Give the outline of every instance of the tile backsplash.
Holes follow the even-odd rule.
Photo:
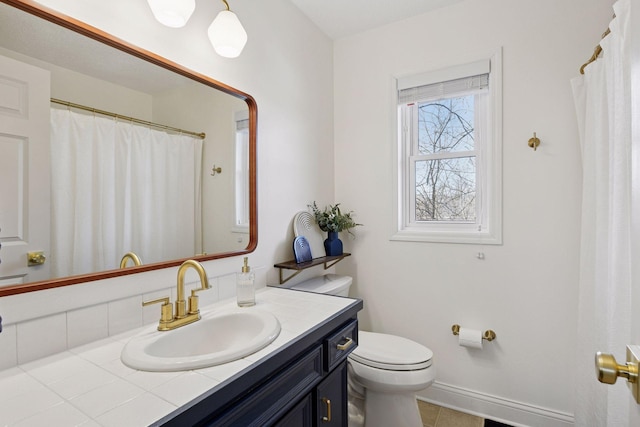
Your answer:
[[[53,353],[57,353],[67,349],[66,316],[66,312],[23,322],[17,324],[16,340],[17,348],[17,358],[18,364],[29,362],[44,357]]]
[[[3,318],[3,329],[0,335],[0,370],[20,365],[57,353],[131,330],[158,321],[160,316],[159,305],[142,306],[143,301],[169,296],[173,302],[176,297],[175,279],[167,280],[166,273],[149,272],[115,279],[0,298],[0,314]],[[211,289],[198,293],[200,306],[204,306],[226,299],[235,297],[235,273],[209,278]],[[266,282],[265,269],[256,269],[256,287],[264,287]],[[187,276],[186,290],[194,288],[197,279],[195,275],[190,282]]]
[[[109,320],[108,316],[109,310],[109,304],[101,304],[67,312],[67,346],[71,348],[104,338],[109,337]]]
[[[0,335],[0,370],[9,367],[17,365],[17,340],[16,325],[5,325]]]

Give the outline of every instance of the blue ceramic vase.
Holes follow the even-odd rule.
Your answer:
[[[328,232],[328,238],[324,242],[325,251],[327,256],[339,256],[343,254],[343,245],[341,241],[338,236],[338,232]]]

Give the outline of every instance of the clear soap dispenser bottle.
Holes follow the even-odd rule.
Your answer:
[[[237,287],[236,291],[237,295],[237,304],[241,307],[247,307],[255,305],[255,291],[254,282],[255,276],[253,272],[251,272],[248,263],[248,257],[244,257],[244,265],[241,272],[237,274]]]

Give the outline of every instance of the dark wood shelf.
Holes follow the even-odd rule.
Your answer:
[[[274,267],[279,269],[280,284],[283,284],[304,270],[319,265],[324,265],[324,269],[328,269],[343,259],[351,255],[350,253],[343,253],[342,255],[336,256],[328,256],[315,258],[309,261],[298,263],[294,260],[292,260],[280,263],[274,265]],[[283,278],[283,270],[293,270],[296,271],[286,278]]]

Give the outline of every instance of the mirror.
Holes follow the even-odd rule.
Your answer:
[[[0,0],[0,55],[51,70],[51,97],[94,108],[190,131],[207,133],[202,149],[201,204],[201,228],[194,232],[196,241],[203,241],[192,253],[183,253],[164,259],[150,259],[143,253],[138,254],[144,264],[120,269],[115,265],[103,270],[74,273],[63,277],[42,277],[28,273],[26,283],[4,282],[0,276],[0,297],[175,266],[190,258],[203,261],[251,253],[257,246],[256,153],[257,105],[251,96],[102,32],[88,25],[33,3],[17,0]],[[113,101],[120,90],[138,94],[145,102]],[[85,75],[88,82],[100,80],[113,89],[97,96],[91,92],[99,93],[91,83],[81,87]],[[0,257],[2,261],[17,238],[0,234],[2,246]],[[236,166],[240,134],[244,135],[244,165]],[[172,109],[166,106],[177,99],[181,101],[179,108]],[[55,106],[52,102],[51,107],[75,110],[75,106]],[[27,264],[26,252],[22,259]],[[174,135],[182,132],[171,130]],[[243,219],[237,219],[242,211]]]

